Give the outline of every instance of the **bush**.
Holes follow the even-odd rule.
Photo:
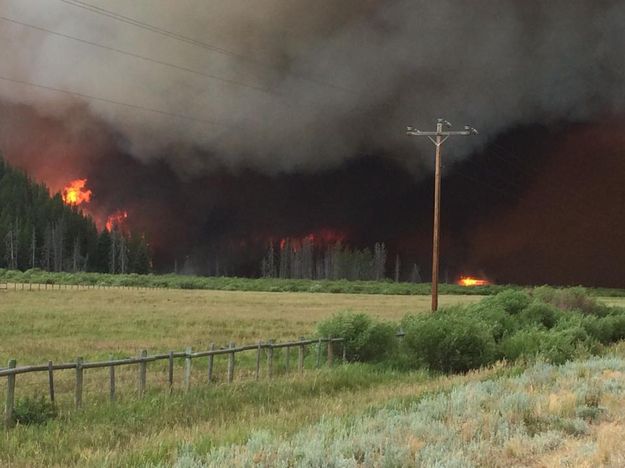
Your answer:
[[[447,312],[440,312],[433,315],[423,316],[411,316],[402,321],[406,334],[404,340],[405,349],[411,356],[414,362],[423,365],[432,370],[447,372],[464,372],[493,362],[495,357],[495,341],[488,325],[476,317],[468,315],[453,315]]]
[[[509,314],[514,315],[518,314],[526,308],[530,304],[531,300],[527,293],[522,291],[509,289],[501,292],[492,297],[488,298],[483,301],[485,305],[499,307]]]
[[[589,315],[606,316],[609,312],[609,307],[604,304],[599,303],[595,298],[589,296],[587,290],[581,287],[559,289],[546,286],[542,286],[534,289],[532,292],[532,296],[541,302],[553,305],[559,309],[567,311],[577,311]]]
[[[554,364],[561,364],[576,357],[583,351],[594,351],[595,344],[586,331],[580,326],[559,330],[548,330],[536,328],[524,329],[505,339],[500,343],[498,357],[510,360],[515,360],[520,358],[533,359],[540,355],[547,361]]]
[[[477,304],[467,307],[457,307],[457,313],[450,309],[448,313],[453,313],[457,315],[465,314],[483,321],[489,328],[496,342],[499,342],[504,336],[508,336],[518,330],[520,325],[517,317],[509,314],[500,305],[493,301],[484,300]]]
[[[16,422],[23,425],[42,424],[57,416],[57,410],[53,403],[50,402],[43,396],[33,398],[27,397],[23,399],[19,399],[16,403],[14,409],[14,417]]]
[[[369,316],[363,313],[341,312],[319,323],[316,329],[319,335],[325,337],[341,337],[345,339],[345,351],[347,360],[364,362],[382,360],[388,358],[397,347],[396,326],[386,322],[375,321]]]
[[[509,360],[516,360],[520,358],[534,358],[539,354],[540,344],[544,337],[544,332],[536,328],[521,330],[514,334],[504,339],[499,345],[498,356]]]
[[[599,318],[595,317],[585,317],[581,324],[590,336],[603,344],[610,344],[625,339],[625,313],[617,312],[604,317]]]
[[[543,326],[548,329],[552,328],[556,325],[560,311],[553,306],[552,305],[535,301],[532,303],[519,313],[519,319],[523,322],[530,325],[530,326],[535,325]]]

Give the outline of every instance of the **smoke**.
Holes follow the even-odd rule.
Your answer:
[[[555,137],[556,142],[543,142],[541,146],[548,146],[549,153],[543,168],[525,187],[525,194],[517,199],[517,204],[499,215],[468,229],[464,229],[468,239],[470,258],[466,264],[479,265],[489,271],[496,272],[503,281],[519,284],[580,284],[622,287],[625,274],[625,249],[619,233],[625,231],[625,214],[621,208],[625,202],[625,189],[622,183],[622,176],[625,172],[625,121],[615,118],[612,122],[593,125],[577,125]]]
[[[169,67],[0,20],[0,76],[164,112],[153,112],[0,80],[0,98],[8,103],[34,106],[39,114],[71,122],[71,135],[78,139],[81,131],[103,125],[116,144],[142,161],[164,160],[179,174],[193,175],[210,172],[219,167],[237,170],[248,168],[268,173],[315,171],[335,167],[360,154],[375,152],[397,159],[415,171],[427,164],[414,145],[426,145],[404,135],[406,124],[429,128],[440,115],[459,125],[467,123],[481,130],[482,137],[450,141],[449,157],[462,157],[504,130],[534,122],[583,121],[621,112],[625,103],[623,84],[625,32],[625,3],[619,0],[442,0],[435,2],[420,0],[320,0],[313,2],[298,0],[218,0],[207,2],[198,0],[88,1],[94,5],[202,42],[194,46],[58,0],[0,0],[1,16],[195,71]],[[25,132],[32,131],[27,120],[13,124]]]

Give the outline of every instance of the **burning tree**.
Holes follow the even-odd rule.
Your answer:
[[[33,182],[22,172],[9,166],[0,155],[0,268],[20,269],[39,268],[49,271],[89,271],[110,272],[109,258],[111,251],[110,233],[106,229],[99,233],[93,219],[87,215],[86,206],[91,201],[92,191],[87,188],[87,179],[77,179],[71,182],[58,194],[50,196],[47,186]],[[147,272],[150,268],[149,248],[145,239],[132,233],[125,226],[116,236],[116,265],[115,272]],[[106,247],[106,254],[101,252]]]
[[[298,279],[339,279],[362,280],[379,280],[385,278],[387,256],[385,243],[376,243],[373,249],[353,249],[343,244],[341,240],[326,242],[320,241],[318,236],[310,234],[302,238],[284,238],[278,242],[270,241],[265,255],[261,263],[261,276],[266,277],[274,277]]]

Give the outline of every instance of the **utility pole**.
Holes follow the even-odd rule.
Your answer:
[[[477,135],[479,131],[469,126],[465,126],[464,130],[456,131],[449,130],[451,124],[446,120],[439,118],[437,124],[436,131],[421,131],[412,127],[407,127],[407,135],[414,136],[425,136],[434,144],[436,149],[435,158],[435,176],[434,199],[433,238],[432,273],[432,313],[438,309],[439,256],[440,246],[440,209],[441,187],[441,145],[451,136],[464,136]]]

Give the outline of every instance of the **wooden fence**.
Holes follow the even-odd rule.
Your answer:
[[[0,283],[0,291],[20,291],[65,290],[83,290],[106,289],[124,289],[143,290],[164,289],[163,287],[155,286],[113,285],[97,283],[91,284],[50,283],[44,282],[10,282],[4,281]]]
[[[263,350],[266,354],[267,364],[266,376],[271,379],[274,375],[274,349],[285,349],[285,369],[288,374],[290,367],[290,352],[292,348],[297,348],[297,370],[303,372],[306,346],[316,345],[316,367],[321,367],[324,344],[327,348],[327,365],[331,367],[334,359],[334,343],[342,343],[342,357],[345,361],[345,346],[343,338],[330,338],[308,339],[301,338],[297,341],[280,343],[262,342],[252,345],[236,346],[232,342],[228,347],[217,349],[212,344],[209,350],[194,352],[189,347],[183,352],[171,352],[164,354],[148,355],[146,350],[142,350],[136,358],[111,359],[107,361],[85,362],[82,357],[78,357],[75,362],[56,364],[49,360],[47,364],[18,367],[15,359],[10,360],[7,368],[0,368],[0,377],[7,377],[7,383],[4,422],[5,429],[11,428],[15,423],[14,417],[16,376],[20,374],[43,372],[48,374],[48,389],[50,401],[55,404],[55,371],[75,370],[74,403],[77,409],[81,407],[83,400],[83,387],[84,371],[88,369],[109,368],[109,400],[116,401],[116,367],[120,366],[137,365],[137,374],[138,392],[140,397],[144,395],[147,387],[147,373],[148,363],[163,360],[168,362],[167,371],[169,391],[172,392],[174,384],[174,358],[184,358],[183,383],[183,391],[189,391],[191,384],[192,359],[208,357],[207,378],[209,384],[213,379],[214,356],[227,355],[227,383],[233,383],[236,361],[236,354],[248,351],[256,351],[255,370],[254,374],[257,381],[260,377]]]

